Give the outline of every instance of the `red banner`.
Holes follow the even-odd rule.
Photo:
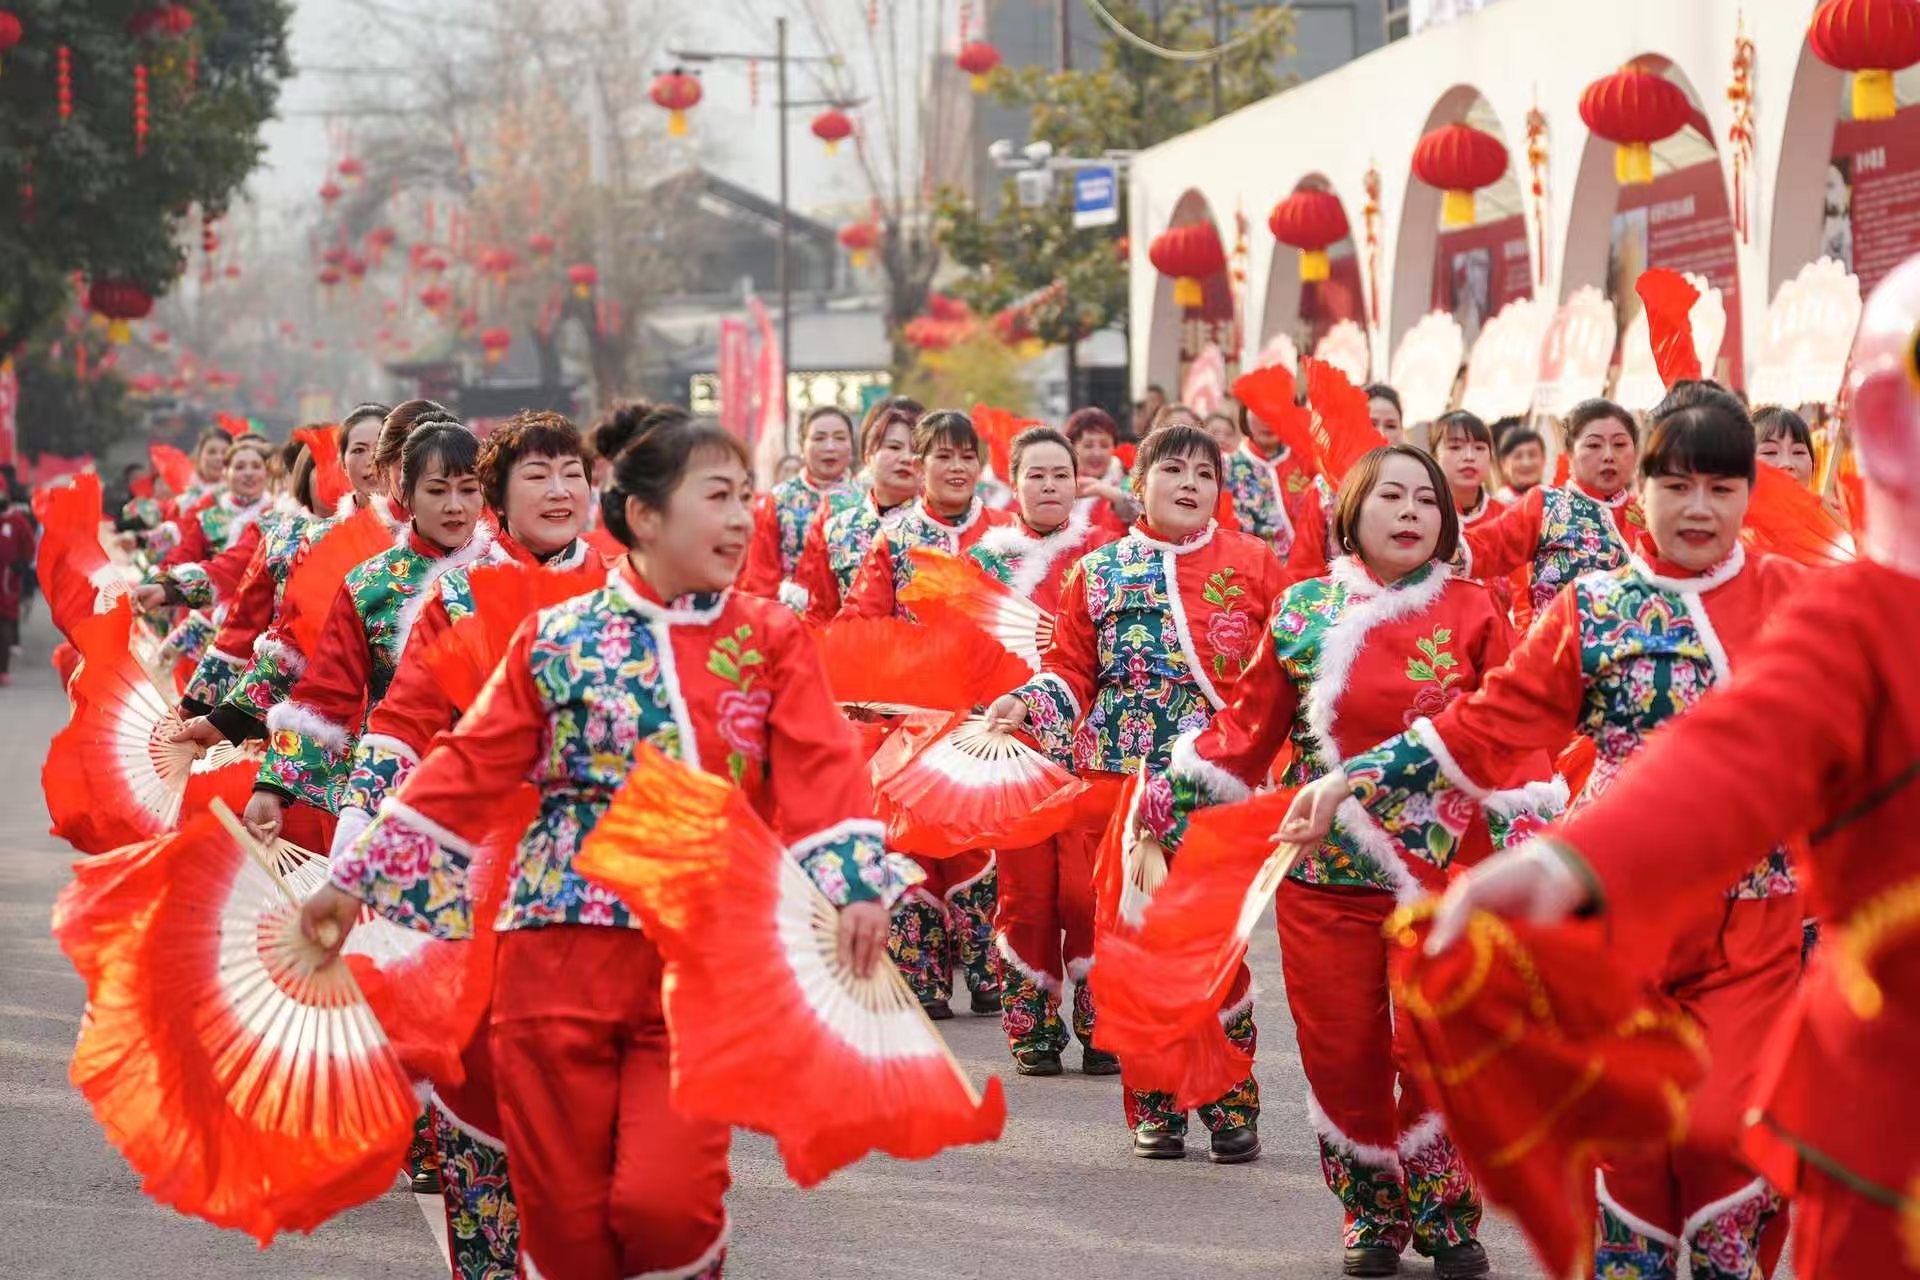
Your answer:
[[[1336,247],[1330,258],[1330,278],[1324,281],[1302,284],[1298,316],[1301,322],[1293,333],[1301,350],[1310,351],[1337,324],[1345,320],[1352,320],[1364,329],[1367,323],[1363,303],[1364,290],[1359,259],[1349,240]]]
[[[0,465],[17,461],[17,425],[18,379],[13,360],[9,359],[0,360]]]
[[[1483,323],[1499,312],[1508,302],[1533,297],[1533,273],[1524,215],[1516,214],[1506,218],[1440,233],[1436,246],[1431,295],[1431,308],[1451,313],[1460,325],[1467,350],[1471,350]]]
[[[759,348],[754,362],[753,393],[755,410],[749,425],[748,441],[751,445],[766,439],[776,456],[785,449],[785,392],[786,376],[779,340],[764,304],[755,296],[749,299],[749,310]]]
[[[1873,121],[1841,121],[1836,125],[1831,162],[1825,176],[1821,255],[1837,258],[1857,276],[1864,297],[1895,267],[1920,251],[1920,105],[1901,109],[1893,119]]]
[[[747,327],[743,320],[731,316],[720,322],[718,346],[718,393],[720,421],[723,427],[744,440],[748,439],[752,418],[752,377],[749,364]]]
[[[1651,183],[1621,188],[1612,227],[1608,287],[1623,332],[1641,307],[1634,286],[1644,268],[1659,267],[1700,275],[1721,292],[1727,319],[1726,332],[1715,368],[1704,370],[1706,376],[1730,386],[1744,386],[1743,349],[1735,236],[1724,182],[1717,160],[1711,159],[1660,176]]]

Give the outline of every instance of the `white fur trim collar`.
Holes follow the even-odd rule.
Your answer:
[[[1746,564],[1746,552],[1743,544],[1736,541],[1730,553],[1714,566],[1697,575],[1681,577],[1658,574],[1637,552],[1630,554],[1629,561],[1632,570],[1645,581],[1658,588],[1678,594],[1697,594],[1714,590],[1730,581],[1740,573]]]
[[[714,594],[691,594],[679,597],[665,606],[648,599],[627,581],[622,566],[616,563],[609,572],[609,586],[623,603],[652,622],[660,622],[669,625],[706,625],[717,619],[724,610],[732,592],[731,587]],[[703,607],[699,604],[703,599],[711,602]]]
[[[1452,578],[1452,568],[1436,561],[1419,581],[1388,586],[1378,582],[1352,557],[1340,556],[1330,564],[1330,579],[1347,592],[1345,608],[1321,636],[1319,662],[1307,698],[1307,721],[1317,749],[1328,769],[1337,767],[1345,758],[1336,741],[1337,706],[1369,632],[1379,625],[1423,612],[1440,600]]]
[[[1570,801],[1570,791],[1566,778],[1557,774],[1549,779],[1531,781],[1519,786],[1495,791],[1485,798],[1484,807],[1490,813],[1506,817],[1528,812],[1549,818],[1556,817],[1565,810]]]
[[[484,561],[491,563],[506,557],[506,551],[498,545],[492,526],[482,522],[465,545],[438,558],[431,563],[418,589],[403,605],[397,622],[391,650],[396,666],[404,655],[412,627],[429,600],[439,597],[439,585],[448,574]],[[404,529],[404,536],[410,539],[413,533],[410,522]]]
[[[1217,522],[1210,518],[1204,530],[1179,543],[1168,542],[1154,537],[1147,533],[1142,525],[1137,523],[1127,532],[1127,537],[1154,549],[1176,556],[1188,554],[1209,545],[1217,531]]]
[[[1171,775],[1188,779],[1201,788],[1209,799],[1217,803],[1234,803],[1247,799],[1252,791],[1247,784],[1224,768],[1200,756],[1197,750],[1197,738],[1202,730],[1192,729],[1179,735],[1175,740],[1171,751],[1168,771]]]
[[[1479,499],[1475,506],[1469,511],[1458,513],[1459,524],[1464,528],[1479,522],[1488,515],[1491,505],[1490,496],[1483,487],[1479,492]]]
[[[1211,540],[1216,525],[1210,521],[1206,531],[1187,544],[1177,547],[1139,535],[1141,542],[1159,549],[1171,617],[1182,657],[1193,680],[1215,712],[1223,711],[1226,705],[1202,663],[1193,636],[1178,578],[1178,556]]]
[[[591,548],[585,539],[576,537],[568,547],[552,558],[542,563],[542,567],[548,571],[561,572],[578,568],[586,564],[591,553]]]
[[[1040,536],[1031,535],[1019,522],[989,528],[975,544],[987,553],[1019,557],[1011,569],[1009,586],[1017,594],[1030,599],[1046,579],[1052,567],[1063,553],[1079,547],[1088,535],[1091,526],[1087,511],[1076,504],[1066,521],[1051,533]]]
[[[945,535],[949,550],[957,554],[961,537],[979,521],[986,509],[983,500],[976,494],[971,500],[966,514],[956,523],[949,523],[940,518],[928,508],[924,496],[903,507],[908,514],[907,518],[914,519],[932,531]]]
[[[1633,492],[1631,488],[1624,487],[1611,495],[1603,497],[1592,493],[1579,483],[1570,480],[1568,488],[1573,492],[1597,504],[1610,509],[1619,509],[1624,507],[1632,500]]]

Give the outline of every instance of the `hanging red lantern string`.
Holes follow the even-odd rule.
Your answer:
[[[1308,283],[1326,281],[1330,275],[1328,248],[1349,236],[1349,223],[1338,198],[1327,190],[1301,189],[1274,205],[1267,223],[1276,240],[1298,250],[1300,279]]]
[[[1204,301],[1204,279],[1225,270],[1226,254],[1212,222],[1201,222],[1171,228],[1157,236],[1149,248],[1149,259],[1158,272],[1174,278],[1173,301],[1184,310],[1198,309]]]
[[[57,112],[60,123],[64,125],[72,116],[73,106],[71,52],[69,46],[61,45],[56,50],[56,70]]]
[[[397,234],[393,228],[385,225],[378,225],[368,231],[366,237],[367,248],[373,264],[377,266],[383,261],[386,254],[397,241]]]
[[[986,41],[977,40],[964,43],[955,58],[957,66],[969,75],[971,90],[976,93],[983,93],[988,88],[993,71],[1000,65],[1001,55],[996,46]]]
[[[1376,325],[1380,323],[1380,278],[1382,198],[1382,179],[1377,167],[1370,166],[1363,180],[1363,190],[1367,200],[1363,208],[1367,255],[1369,316]]]
[[[860,269],[866,266],[879,241],[880,235],[878,224],[870,219],[849,224],[839,231],[837,238],[840,245],[848,250],[853,268]]]
[[[1616,177],[1621,186],[1651,183],[1653,176],[1651,144],[1672,136],[1687,125],[1692,109],[1684,91],[1664,77],[1631,65],[1591,83],[1582,92],[1579,102],[1580,116],[1594,135],[1616,143]]]
[[[344,192],[342,188],[329,177],[319,189],[317,194],[329,211],[337,201],[343,196]]]
[[[699,79],[677,67],[656,77],[652,83],[649,96],[656,104],[669,112],[668,134],[674,137],[685,136],[688,127],[686,113],[701,100],[703,90]]]
[[[853,126],[849,117],[838,109],[830,107],[815,117],[811,123],[811,132],[824,143],[826,154],[830,156],[836,153],[839,143],[853,134]]]
[[[341,268],[330,265],[323,268],[318,277],[318,281],[330,298],[334,288],[339,285],[344,277]]]
[[[1852,73],[1852,117],[1857,120],[1891,119],[1897,112],[1894,73],[1920,61],[1920,0],[1823,0],[1812,17],[1807,43],[1817,57],[1829,65]]]
[[[144,157],[149,129],[149,80],[147,67],[137,64],[134,71],[134,132],[136,157]]]
[[[1421,182],[1443,190],[1442,224],[1450,227],[1471,226],[1475,217],[1475,191],[1493,184],[1508,172],[1508,154],[1503,144],[1491,135],[1464,124],[1450,124],[1428,132],[1417,142],[1412,161],[1413,173]]]
[[[598,282],[599,274],[596,266],[589,263],[580,263],[569,267],[567,274],[575,296],[582,299],[589,298]]]
[[[528,249],[535,259],[543,263],[550,259],[558,247],[556,238],[551,235],[541,232],[536,232],[528,236],[527,245]]]
[[[24,35],[23,25],[19,17],[9,10],[0,9],[0,55],[4,55],[20,44]]]
[[[88,303],[93,311],[108,320],[110,340],[117,345],[129,340],[131,322],[146,318],[153,310],[153,297],[137,283],[123,279],[103,278],[94,280],[88,292]]]
[[[1534,207],[1537,239],[1535,259],[1537,285],[1545,285],[1548,256],[1548,220],[1546,179],[1548,171],[1547,119],[1537,106],[1531,107],[1526,118],[1527,156],[1530,172],[1530,193]]]
[[[1728,136],[1733,175],[1733,221],[1742,243],[1750,243],[1752,227],[1751,205],[1754,188],[1752,177],[1755,143],[1753,71],[1756,53],[1754,43],[1745,33],[1742,18],[1735,34],[1732,77],[1726,92],[1732,113]]]

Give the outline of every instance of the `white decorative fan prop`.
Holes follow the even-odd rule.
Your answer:
[[[1540,374],[1542,346],[1554,312],[1544,300],[1530,298],[1511,301],[1483,326],[1472,348],[1461,406],[1490,423],[1504,417],[1525,415],[1531,407]]]
[[[1296,343],[1291,335],[1283,331],[1275,334],[1266,341],[1255,358],[1252,368],[1256,370],[1274,366],[1284,367],[1290,372],[1297,372],[1299,364],[1299,354]]]
[[[1227,394],[1228,384],[1225,358],[1219,345],[1208,341],[1188,366],[1181,385],[1180,402],[1193,410],[1203,418],[1217,410]]]
[[[1401,397],[1403,422],[1409,427],[1434,420],[1449,410],[1464,351],[1464,336],[1458,323],[1448,311],[1432,311],[1421,318],[1402,338],[1393,355],[1390,381]]]
[[[1557,417],[1566,415],[1579,402],[1603,395],[1618,334],[1617,318],[1611,303],[1598,287],[1584,285],[1556,310],[1546,330],[1540,350],[1540,366],[1532,406],[1538,412]]]
[[[1371,357],[1368,336],[1359,324],[1351,319],[1344,319],[1333,325],[1314,347],[1314,357],[1340,370],[1356,388],[1366,385],[1371,364]]]
[[[1832,404],[1843,384],[1862,308],[1859,280],[1837,259],[1824,258],[1803,267],[1796,277],[1781,286],[1769,306],[1749,364],[1748,395],[1755,406],[1775,404],[1791,407],[1809,403]]]

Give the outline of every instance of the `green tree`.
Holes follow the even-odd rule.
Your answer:
[[[1223,39],[1216,36],[1212,6],[1191,0],[1148,6],[1117,0],[1107,10],[1127,29],[1164,48],[1190,50],[1232,44],[1219,58],[1204,62],[1170,59],[1110,33],[1096,68],[1052,72],[1036,67],[995,73],[994,93],[1001,102],[1030,109],[1032,140],[1050,142],[1059,156],[1095,157],[1109,150],[1141,150],[1207,123],[1219,115],[1268,97],[1292,81],[1278,70],[1279,61],[1292,52],[1293,14],[1282,6],[1249,10]],[[1021,207],[1009,181],[996,208],[988,211],[953,190],[942,191],[935,210],[939,244],[965,274],[952,288],[984,315],[1032,297],[1027,322],[1041,341],[1055,345],[1125,319],[1127,261],[1117,242],[1127,217],[1111,230],[1076,230],[1071,223],[1071,184],[1062,178],[1053,200],[1036,208]]]
[[[223,212],[261,154],[260,127],[271,116],[280,83],[291,70],[285,46],[290,0],[194,0],[173,6],[192,14],[190,31],[135,34],[140,16],[162,7],[150,0],[8,0],[25,31],[0,76],[0,348],[31,335],[69,303],[68,274],[128,278],[158,296],[182,270],[186,258],[182,223]],[[147,71],[149,130],[142,155],[135,152],[135,88],[137,67]],[[60,116],[59,55],[62,46],[69,51],[72,115]]]
[[[1023,359],[1013,349],[982,329],[942,351],[919,351],[903,375],[896,379],[893,390],[929,405],[961,407],[983,402],[1019,415],[1028,411],[1032,388],[1022,373]]]
[[[84,327],[79,333],[31,342],[16,354],[15,364],[19,382],[17,425],[19,451],[32,458],[48,453],[71,457],[91,454],[99,458],[110,444],[132,431],[137,422],[137,410],[128,401],[124,380],[99,368],[111,348],[99,331]],[[86,352],[84,364],[76,358],[76,348],[84,345]]]

